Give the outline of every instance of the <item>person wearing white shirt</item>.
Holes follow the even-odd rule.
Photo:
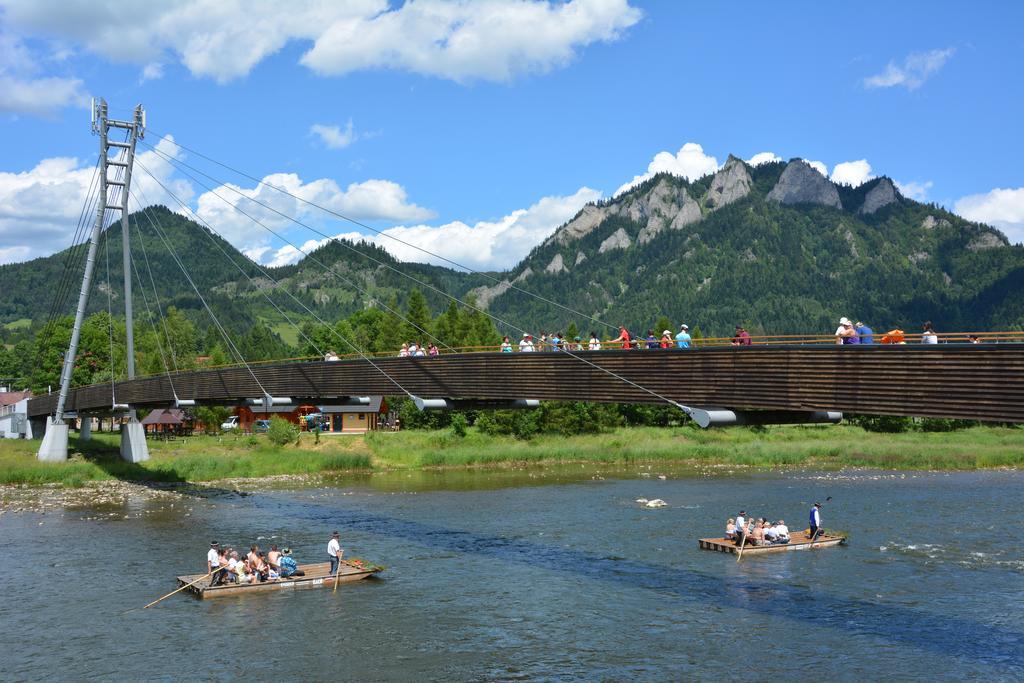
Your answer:
[[[735,539],[738,544],[741,543],[743,538],[747,532],[745,515],[745,511],[740,511],[740,512],[735,521],[735,531],[736,537]]]
[[[522,338],[519,343],[519,352],[534,352],[534,346],[532,337],[529,333],[524,333]]]
[[[599,351],[601,348],[601,343],[595,332],[591,332],[589,341],[588,346],[588,350],[595,351]]]
[[[334,531],[327,547],[327,552],[329,556],[330,564],[330,573],[333,575],[337,573],[339,564],[342,558],[344,552],[340,545],[340,535],[338,531]]]
[[[207,561],[208,571],[211,575],[210,580],[210,586],[215,586],[220,584],[223,579],[223,572],[221,568],[221,560],[218,541],[211,542],[207,557]]]
[[[788,543],[790,539],[788,528],[783,520],[779,520],[774,529],[778,543]]]

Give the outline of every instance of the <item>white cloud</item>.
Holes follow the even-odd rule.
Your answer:
[[[353,121],[349,119],[344,130],[336,125],[315,124],[310,127],[310,134],[317,136],[325,146],[330,149],[341,149],[347,147],[359,138],[354,129]]]
[[[762,152],[756,154],[746,161],[750,166],[757,166],[768,163],[784,161],[781,157],[772,152]]]
[[[567,3],[491,0],[487,2],[443,2],[439,0],[418,0],[379,14],[335,22],[316,41],[312,49],[303,56],[302,62],[319,74],[336,75],[367,68],[396,68],[462,82],[476,80],[507,81],[522,73],[543,73],[566,64],[574,58],[577,48],[595,42],[616,40],[625,29],[639,21],[642,12],[629,6],[628,0],[573,0]]]
[[[545,197],[527,209],[516,210],[496,221],[481,221],[471,225],[456,220],[439,226],[420,225],[392,227],[382,232],[386,234],[468,266],[477,270],[500,270],[512,267],[527,255],[529,251],[575,215],[585,204],[598,200],[603,195],[599,191],[584,187],[572,195]],[[336,237],[357,241],[361,240],[378,244],[403,261],[423,262],[449,265],[414,248],[380,235],[349,232]],[[267,264],[278,266],[297,262],[303,255],[293,247],[286,245],[275,252]],[[326,240],[311,240],[302,246],[302,251],[308,252],[322,245]]]
[[[46,255],[69,246],[92,179],[94,162],[68,157],[57,157],[42,160],[30,170],[18,172],[0,172],[0,259],[7,261],[20,260]],[[171,178],[171,165],[151,151],[136,156],[161,181],[187,202],[192,196],[191,186],[185,181]],[[133,194],[141,189],[152,203],[163,203],[173,208],[177,208],[155,181],[138,167],[132,181]],[[174,155],[176,149],[168,140],[158,145],[165,153]],[[129,208],[134,211],[137,206],[133,197]],[[112,166],[108,177],[115,178]],[[111,198],[118,194],[112,188]],[[86,218],[91,223],[91,215]]]
[[[300,61],[318,74],[337,75],[368,68],[393,68],[460,81],[482,80],[505,81],[519,74],[545,72],[569,63],[581,48],[596,42],[613,41],[643,15],[626,0],[573,0],[564,3],[545,0],[489,0],[477,2],[448,2],[441,0],[410,0],[393,9],[387,0],[316,0],[300,4],[270,1],[226,2],[219,0],[193,0],[134,3],[128,12],[122,0],[0,0],[8,25],[37,36],[74,41],[113,61],[143,64],[174,54],[195,76],[208,77],[222,83],[247,75],[256,64],[295,40],[313,44]]]
[[[140,84],[152,80],[158,80],[162,78],[164,74],[164,67],[162,63],[158,62],[150,62],[144,66],[140,76]]]
[[[261,246],[243,250],[243,254],[250,259],[260,263],[265,255],[272,250],[272,247],[268,245]]]
[[[718,170],[719,166],[716,157],[705,155],[701,144],[686,142],[676,155],[666,151],[658,152],[650,163],[647,170],[644,174],[635,176],[631,181],[619,187],[614,194],[616,196],[660,173],[667,173],[693,180]]]
[[[871,167],[865,158],[855,161],[843,162],[835,165],[831,177],[832,181],[840,184],[844,184],[856,187],[873,178],[871,174]]]
[[[280,214],[305,222],[314,221],[320,223],[331,218],[326,214],[295,197],[300,198],[357,220],[376,221],[408,221],[427,220],[434,216],[433,212],[408,201],[407,192],[401,185],[387,180],[373,179],[348,185],[343,191],[333,179],[320,179],[304,183],[296,173],[279,173],[263,177],[263,183],[286,190],[290,196],[265,185],[248,188],[233,185],[221,186],[199,196],[197,203],[197,214],[238,248],[251,251],[267,246],[274,240],[272,235],[233,207],[237,207],[269,228],[278,232],[294,228],[295,224]]]
[[[30,248],[25,246],[15,246],[13,247],[4,247],[0,248],[0,265],[22,261],[27,259],[31,252]]]
[[[15,113],[42,115],[52,114],[54,110],[67,106],[87,106],[89,98],[84,90],[82,81],[78,79],[52,77],[33,79],[20,79],[0,74],[0,111]]]
[[[827,167],[823,162],[804,159],[804,161],[823,176],[828,177],[828,171]]]
[[[996,188],[987,193],[965,196],[955,203],[955,212],[969,220],[990,224],[1003,230],[1012,243],[1024,243],[1024,187],[1012,189]]]
[[[129,209],[134,211],[146,206],[157,204],[163,204],[171,210],[186,215],[175,197],[188,205],[194,196],[194,189],[187,180],[173,177],[175,168],[163,155],[183,161],[186,156],[181,148],[175,145],[173,136],[169,135],[160,140],[155,146],[162,154],[149,150],[136,154],[135,161],[136,167],[133,173]],[[114,177],[111,168],[110,177]]]
[[[909,90],[913,90],[921,86],[926,80],[939,71],[942,67],[955,53],[955,48],[946,48],[911,54],[907,56],[901,65],[891,61],[882,72],[864,79],[864,87],[869,88],[884,88],[902,86]]]
[[[903,183],[897,181],[893,181],[900,193],[905,197],[921,202],[926,200],[928,191],[933,187],[933,181],[928,181],[920,182],[914,181]]]
[[[39,76],[41,57],[32,53],[17,36],[0,31],[0,111],[17,114],[50,115],[57,109],[67,106],[87,106],[89,100],[81,80],[75,78]]]

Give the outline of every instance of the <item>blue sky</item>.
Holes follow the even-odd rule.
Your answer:
[[[68,246],[98,144],[89,133],[89,96],[103,96],[122,117],[138,101],[147,107],[151,144],[163,133],[188,146],[475,268],[508,268],[586,202],[609,196],[650,168],[697,176],[723,163],[730,152],[748,160],[761,153],[806,158],[847,183],[887,174],[915,198],[938,202],[971,218],[996,224],[1015,241],[1024,240],[1024,145],[1019,122],[1024,119],[1020,3],[701,3],[631,0],[412,2],[353,0],[349,3],[44,1],[0,0],[0,264],[52,253]],[[289,263],[301,254],[253,225],[150,151],[141,160],[218,231],[264,263]],[[164,142],[164,150],[331,234],[356,234],[359,229],[276,195]],[[260,214],[298,246],[312,248],[317,236],[265,212]],[[138,182],[148,198],[180,208],[143,174]],[[400,258],[426,260],[423,254],[384,239]]]

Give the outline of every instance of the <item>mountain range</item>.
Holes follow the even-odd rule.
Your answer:
[[[398,262],[381,247],[335,240],[292,265],[278,268],[259,266],[205,228],[161,206],[130,216],[137,268],[151,298],[150,273],[163,306],[174,305],[204,328],[210,324],[203,304],[149,224],[153,218],[163,229],[208,304],[228,327],[241,331],[260,318],[292,344],[296,334],[275,305],[296,321],[314,318],[280,291],[282,287],[322,319],[333,320],[368,306],[403,306],[412,288],[421,289],[435,313],[449,304],[442,291],[461,298],[469,296],[499,318],[533,329],[564,329],[572,321],[582,330],[597,328],[591,318],[644,331],[662,316],[697,327],[706,335],[730,334],[734,324],[744,324],[751,332],[778,334],[831,330],[840,316],[863,319],[877,329],[896,327],[915,330],[926,318],[945,330],[1021,329],[1024,319],[1024,247],[1011,245],[996,228],[968,221],[938,206],[903,197],[892,180],[882,176],[855,188],[834,183],[800,159],[751,166],[732,156],[718,172],[693,181],[666,174],[655,176],[609,200],[586,206],[507,273],[467,273],[432,265]],[[0,322],[7,336],[46,319],[57,291],[64,291],[59,313],[73,312],[85,251],[80,246],[72,254],[69,287],[58,288],[69,250],[28,262],[0,266]],[[105,310],[110,300],[115,312],[122,307],[120,223],[106,230],[110,248],[102,244],[90,311]],[[136,280],[136,310],[144,306]],[[150,262],[139,259],[143,243]]]

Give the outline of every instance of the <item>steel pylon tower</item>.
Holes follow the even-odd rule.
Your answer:
[[[39,452],[40,460],[66,460],[67,432],[63,419],[94,270],[99,241],[107,211],[120,211],[122,226],[122,234],[128,379],[134,378],[135,371],[130,236],[128,214],[129,192],[137,140],[144,137],[145,125],[145,112],[141,104],[136,106],[131,120],[125,121],[108,118],[108,104],[101,97],[92,102],[92,132],[100,137],[98,174],[99,182],[97,209],[87,254],[87,259],[70,342],[64,361],[56,410]],[[127,131],[127,139],[123,142],[110,139],[111,128]],[[108,176],[110,167],[124,169],[119,180]],[[50,425],[63,427],[54,431],[56,441],[49,444]],[[111,187],[120,189],[114,198],[109,197]],[[63,448],[60,445],[59,431],[63,431]],[[115,158],[110,158],[111,150],[115,152]]]

